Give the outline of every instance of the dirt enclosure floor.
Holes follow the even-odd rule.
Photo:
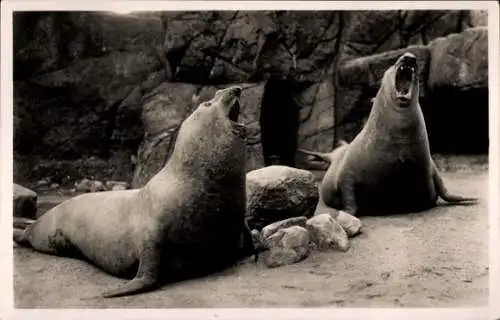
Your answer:
[[[480,202],[473,206],[451,206],[441,205],[426,212],[401,216],[363,218],[364,232],[352,240],[349,252],[314,252],[303,262],[270,270],[260,261],[256,266],[251,259],[238,266],[211,276],[168,285],[156,291],[135,296],[111,299],[83,300],[79,299],[98,295],[105,289],[122,284],[125,280],[114,278],[81,261],[44,255],[24,248],[14,247],[14,291],[16,308],[38,308],[83,307],[110,308],[252,307],[485,307],[488,301],[488,174],[485,169],[477,171],[442,173],[450,192],[480,197]]]

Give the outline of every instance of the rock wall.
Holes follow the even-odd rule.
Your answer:
[[[327,151],[340,139],[350,140],[358,131],[370,109],[370,100],[375,94],[382,71],[406,48],[416,52],[423,67],[421,101],[429,119],[442,120],[433,116],[437,109],[433,103],[424,103],[432,97],[440,96],[440,88],[464,89],[477,88],[487,89],[487,29],[470,27],[486,26],[486,13],[471,11],[238,11],[208,11],[204,12],[152,12],[121,15],[102,12],[66,12],[16,13],[14,17],[14,179],[19,182],[57,175],[61,181],[87,177],[118,180],[132,180],[133,186],[140,186],[168,159],[179,124],[199,101],[208,97],[219,87],[236,83],[249,87],[245,96],[245,121],[251,128],[249,170],[273,163],[302,166],[294,155],[296,147]],[[484,126],[484,112],[474,120]],[[483,133],[472,138],[483,139]]]

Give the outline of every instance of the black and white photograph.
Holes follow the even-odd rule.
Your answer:
[[[257,1],[9,1],[2,2],[2,79],[1,130],[2,166],[0,270],[3,278],[1,319],[25,319],[41,316],[46,310],[69,310],[57,315],[57,319],[78,318],[86,309],[115,310],[117,319],[148,318],[152,309],[168,318],[181,318],[186,310],[204,310],[194,318],[227,319],[246,318],[340,319],[409,318],[412,309],[433,312],[433,319],[500,319],[499,275],[499,201],[498,58],[498,3],[494,1],[393,1]]]

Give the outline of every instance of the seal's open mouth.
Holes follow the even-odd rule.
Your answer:
[[[233,133],[240,138],[245,139],[246,137],[246,128],[244,124],[238,123],[238,119],[240,112],[240,97],[242,90],[239,86],[235,86],[233,87],[227,88],[221,91],[221,94],[223,94],[222,100],[226,107],[228,119],[231,121],[231,125]]]
[[[402,101],[407,101],[411,100],[413,91],[414,83],[416,78],[417,66],[417,61],[415,56],[411,53],[407,53],[398,59],[395,66],[396,68],[395,82],[396,98]]]
[[[228,116],[231,121],[236,122],[238,121],[238,119],[240,111],[240,106],[239,97],[235,97],[232,105],[229,109],[229,113]]]
[[[242,90],[240,87],[237,86],[226,89],[228,91],[227,94],[229,99],[231,99],[228,104],[229,104],[228,118],[233,122],[237,123],[240,112],[240,102],[239,100]]]

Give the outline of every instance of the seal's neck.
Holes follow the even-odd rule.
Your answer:
[[[398,142],[403,143],[407,142],[412,143],[423,140],[424,144],[428,144],[427,139],[427,135],[425,123],[422,111],[417,99],[412,102],[411,105],[403,109],[397,109],[395,102],[388,98],[384,99],[379,92],[374,102],[368,119],[363,129],[363,134],[368,136],[375,141],[380,142],[384,140],[390,139],[392,143]]]

